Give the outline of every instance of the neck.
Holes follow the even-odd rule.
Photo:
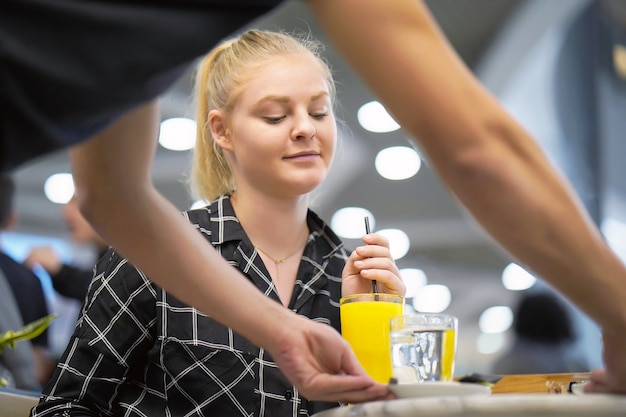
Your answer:
[[[265,196],[255,196],[250,193],[236,193],[232,194],[231,201],[236,214],[246,233],[254,245],[260,248],[274,258],[279,259],[289,255],[295,248],[303,246],[309,233],[306,220],[308,205],[308,197],[304,196],[294,199],[284,199]]]

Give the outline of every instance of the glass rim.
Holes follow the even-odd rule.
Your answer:
[[[359,293],[345,296],[340,298],[340,305],[345,303],[363,301],[377,301],[399,303],[404,303],[405,297],[397,294],[381,293]]]
[[[449,313],[425,313],[417,312],[415,313],[406,313],[394,316],[389,319],[390,327],[397,325],[420,326],[431,327],[458,328],[458,317]],[[433,321],[429,319],[437,319],[437,318],[441,320]],[[420,321],[419,318],[423,318],[427,320]],[[409,320],[411,319],[416,319],[413,321]]]

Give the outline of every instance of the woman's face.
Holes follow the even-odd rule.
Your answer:
[[[238,190],[248,186],[267,194],[279,196],[294,196],[308,193],[320,184],[326,176],[335,152],[337,132],[328,85],[323,72],[315,59],[306,55],[289,55],[277,57],[255,68],[236,100],[233,109],[225,120],[224,149],[229,159]]]

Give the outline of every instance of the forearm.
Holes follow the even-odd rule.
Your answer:
[[[339,0],[333,1],[311,0],[313,7],[330,37],[403,127],[409,131],[450,189],[490,234],[519,261],[528,266],[569,297],[603,326],[615,329],[626,327],[626,270],[621,262],[607,246],[567,183],[551,165],[537,144],[502,108],[478,82],[463,64],[437,28],[423,3],[412,0]],[[361,14],[348,27],[340,18],[350,12]]]

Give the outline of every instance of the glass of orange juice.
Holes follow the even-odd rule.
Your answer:
[[[357,358],[370,377],[378,382],[387,384],[392,376],[392,368],[390,350],[389,324],[392,317],[403,314],[404,297],[392,294],[372,293],[365,293],[341,297],[340,304],[341,332],[343,337],[351,346]]]

